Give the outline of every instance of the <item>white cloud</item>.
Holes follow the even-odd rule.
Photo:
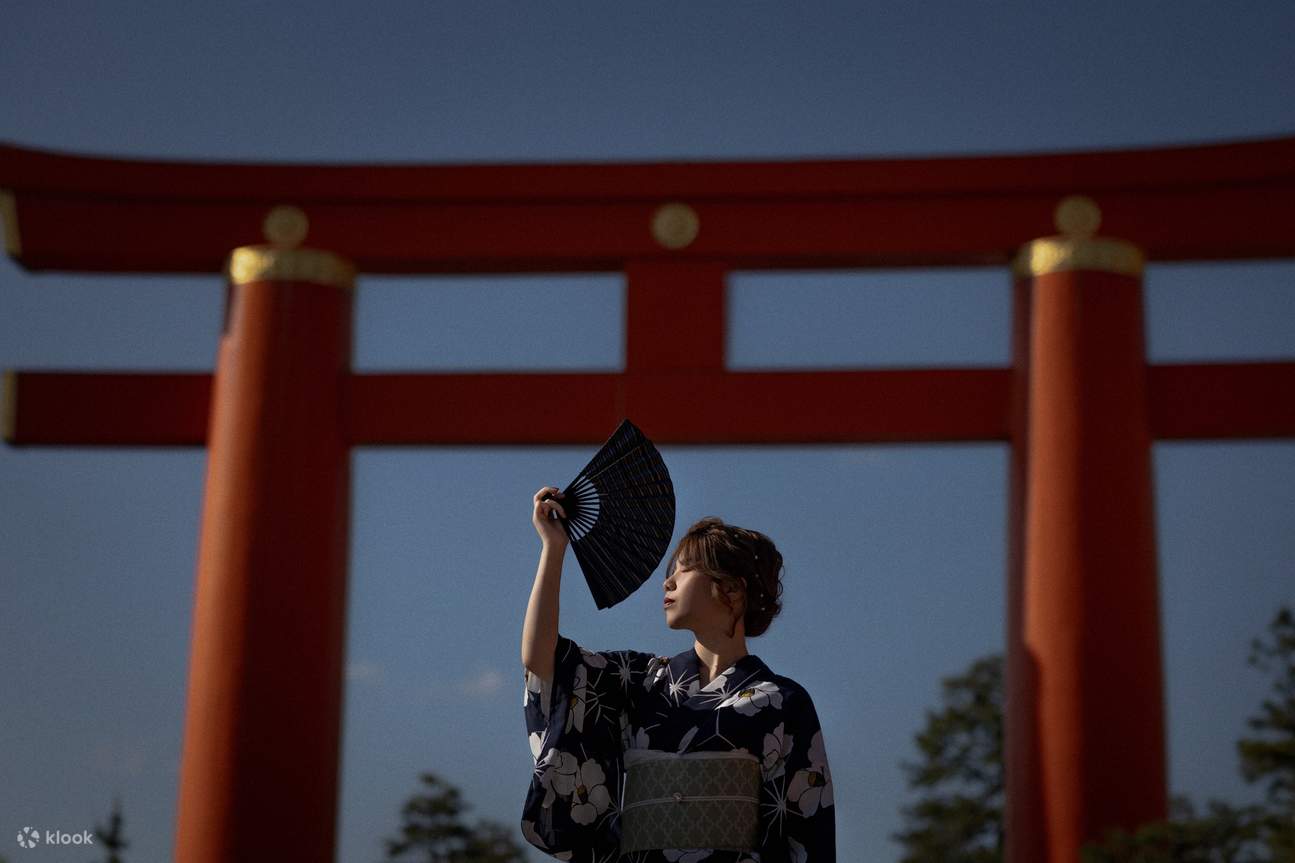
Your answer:
[[[484,697],[492,695],[500,691],[503,687],[505,682],[503,674],[496,669],[488,669],[475,676],[462,681],[458,684],[458,688],[461,693],[473,697]]]

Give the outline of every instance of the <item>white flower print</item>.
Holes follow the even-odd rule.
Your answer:
[[[545,719],[549,716],[551,707],[550,702],[550,684],[538,676],[532,673],[528,669],[524,669],[523,707],[528,706],[531,698],[535,698]]]
[[[834,802],[834,788],[821,730],[812,737],[809,753],[811,764],[819,767],[823,775],[825,784],[820,800],[820,807],[832,806]]]
[[[788,837],[789,855],[790,863],[806,863],[807,859],[807,852],[803,845],[793,838]]]
[[[779,723],[771,733],[765,735],[763,743],[762,775],[763,781],[769,781],[783,775],[785,771],[785,761],[792,748],[794,740],[793,735],[785,732],[783,723]]]
[[[744,715],[750,716],[769,706],[779,710],[782,705],[782,695],[777,685],[770,682],[758,682],[736,691],[718,705],[717,709],[731,706],[738,712]]]
[[[624,749],[644,749],[651,748],[650,740],[646,730],[641,728],[634,732],[632,728],[627,728],[623,738],[624,742]]]
[[[698,863],[711,855],[712,851],[708,849],[664,849],[662,852],[666,859],[672,863]]]
[[[733,667],[729,667],[720,673],[703,687],[701,687],[701,691],[723,692],[727,692],[727,687],[734,669]]]
[[[809,768],[797,771],[787,789],[788,799],[795,803],[800,812],[806,816],[812,815],[820,808],[825,808],[833,805],[833,788],[821,731],[817,731],[812,739],[808,755],[811,763]]]
[[[578,772],[578,761],[575,755],[552,749],[538,765],[543,768],[541,775],[541,785],[546,791],[542,806],[549,808],[558,796],[569,797],[575,789]]]
[[[683,736],[679,744],[677,751],[681,753],[685,751],[696,735],[699,729],[698,727],[693,727]]]
[[[533,761],[538,762],[539,757],[543,744],[543,736],[538,732],[531,732],[528,737],[531,751],[533,756]]]
[[[811,765],[827,767],[827,759],[825,747],[821,730],[816,732],[811,739],[811,743],[808,754]]]
[[[590,759],[580,766],[573,792],[573,804],[571,810],[571,817],[574,822],[584,825],[593,823],[595,819],[609,808],[611,800],[609,792],[605,784],[606,778],[601,765],[595,759]]]

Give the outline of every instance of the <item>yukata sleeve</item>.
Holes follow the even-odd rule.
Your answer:
[[[634,651],[589,651],[560,634],[555,651],[553,680],[544,680],[524,669],[524,715],[534,763],[521,821],[522,833],[530,844],[561,860],[596,863],[618,859],[620,838],[619,811],[623,771],[623,737],[633,710],[634,687],[642,688],[643,675],[653,655]]]
[[[786,775],[786,808],[784,834],[787,844],[787,859],[792,863],[835,863],[836,859],[833,787],[823,734],[816,711],[808,693],[796,693],[790,704],[785,724],[791,739],[785,765]]]

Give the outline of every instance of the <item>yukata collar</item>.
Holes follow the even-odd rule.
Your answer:
[[[768,668],[758,656],[748,653],[703,686],[699,686],[702,663],[693,646],[669,659],[669,666],[672,679],[682,684],[686,691],[699,695],[713,693],[727,693],[738,689],[755,680],[768,679]]]

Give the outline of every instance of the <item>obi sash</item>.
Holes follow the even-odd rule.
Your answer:
[[[680,754],[648,749],[632,749],[625,751],[626,780],[621,812],[621,852],[657,849],[725,849],[749,851],[757,848],[761,763],[755,756],[744,752],[697,752]]]

